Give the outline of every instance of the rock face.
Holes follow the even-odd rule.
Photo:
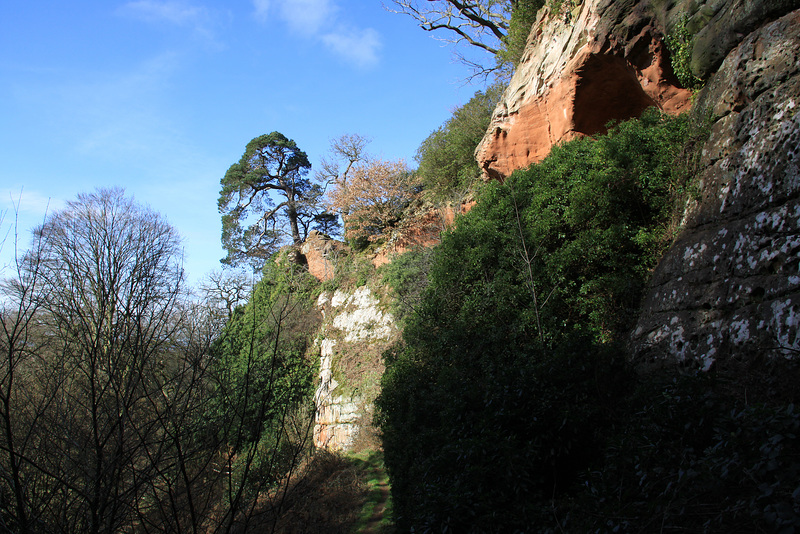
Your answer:
[[[393,256],[401,254],[417,247],[430,247],[439,243],[441,233],[453,224],[456,217],[469,211],[474,204],[474,200],[468,199],[456,205],[448,204],[439,207],[435,207],[430,205],[422,206],[407,211],[400,225],[389,237],[386,243],[377,252],[373,258],[372,263],[376,267],[390,263]]]
[[[679,113],[689,107],[690,91],[679,87],[668,60],[663,38],[664,30],[649,2],[615,2],[611,0],[587,0],[572,11],[551,14],[546,7],[540,11],[519,66],[495,111],[487,134],[476,150],[476,157],[486,179],[502,179],[513,171],[543,159],[554,145],[577,136],[602,133],[609,121],[626,119],[640,115],[644,109],[654,105],[669,113]]]
[[[705,78],[716,71],[729,52],[747,35],[754,31],[766,21],[776,19],[782,15],[800,7],[800,0],[707,0],[693,3],[683,0],[680,7],[687,9],[694,6],[692,15],[688,22],[691,30],[696,31],[691,57],[691,66],[693,73],[701,78]]]
[[[309,272],[319,280],[324,281],[334,278],[334,267],[336,262],[340,257],[348,252],[348,247],[340,241],[334,240],[327,236],[316,231],[310,231],[306,240],[299,249],[304,258],[304,264],[307,265]]]
[[[750,33],[725,59],[698,98],[695,113],[700,116],[710,113],[715,119],[710,138],[704,147],[699,188],[703,197],[686,209],[684,230],[656,269],[632,343],[640,362],[671,358],[693,361],[705,369],[726,358],[758,354],[795,356],[800,348],[800,125],[800,11],[795,11]]]
[[[319,342],[320,354],[319,384],[315,394],[316,413],[314,433],[314,443],[316,447],[332,450],[348,450],[370,439],[372,404],[378,391],[378,384],[384,369],[381,354],[398,335],[393,316],[384,310],[379,300],[368,287],[364,286],[351,292],[338,290],[332,293],[324,292],[319,296],[317,303],[325,318]]]

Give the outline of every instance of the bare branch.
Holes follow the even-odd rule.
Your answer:
[[[318,181],[326,184],[326,186],[334,183],[339,184],[345,183],[353,166],[357,163],[364,160],[366,156],[366,147],[371,140],[359,134],[345,134],[331,141],[330,156],[322,158],[321,169],[316,174]]]
[[[494,55],[499,53],[503,45],[503,40],[508,33],[513,2],[505,0],[429,0],[422,2],[415,0],[392,0],[396,10],[383,5],[390,12],[404,14],[413,18],[423,30],[431,32],[441,31],[451,37],[438,38],[442,41],[457,45],[464,43]],[[463,54],[459,54],[459,59],[464,58]],[[475,65],[468,61],[470,68]]]

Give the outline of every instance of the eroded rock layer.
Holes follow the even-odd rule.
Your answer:
[[[317,305],[324,315],[324,323],[319,338],[320,362],[319,381],[315,396],[316,413],[313,438],[315,447],[333,450],[350,450],[370,441],[378,442],[372,424],[372,404],[377,394],[379,381],[384,369],[381,354],[398,335],[394,319],[368,287],[363,286],[352,291],[323,292],[318,298]]]
[[[720,359],[757,354],[791,357],[800,351],[800,95],[800,11],[795,11],[752,32],[729,54],[700,95],[694,112],[698,116],[711,115],[714,119],[711,136],[703,149],[702,170],[698,184],[702,197],[687,209],[683,231],[656,269],[633,340],[633,347],[639,361],[666,359],[687,360],[707,369]]]

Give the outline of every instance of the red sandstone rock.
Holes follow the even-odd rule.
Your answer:
[[[376,267],[390,263],[393,256],[401,254],[419,246],[424,247],[434,246],[440,242],[440,233],[454,223],[457,214],[467,213],[475,203],[472,199],[463,201],[456,209],[451,205],[438,208],[432,206],[422,210],[416,214],[410,214],[404,218],[401,226],[393,232],[388,241],[376,254],[373,258],[372,263]]]
[[[341,255],[347,253],[348,248],[344,243],[334,240],[327,236],[316,231],[311,231],[306,240],[301,247],[300,252],[305,258],[309,272],[319,280],[324,281],[332,279],[334,275],[334,267],[336,259]]]
[[[610,32],[614,26],[600,23],[603,15],[598,9],[599,0],[584,2],[574,22],[552,21],[542,24],[549,14],[543,9],[538,26],[540,31],[532,31],[523,59],[495,111],[489,130],[476,151],[476,159],[483,170],[485,179],[503,179],[514,171],[543,159],[554,145],[581,135],[591,135],[604,132],[609,121],[627,119],[638,116],[648,107],[655,106],[670,114],[676,114],[689,108],[691,91],[679,87],[667,59],[661,34],[647,16],[641,13],[625,19],[625,24],[641,30],[622,45]]]

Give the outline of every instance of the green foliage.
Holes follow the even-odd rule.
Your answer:
[[[425,321],[438,320],[439,315],[464,321],[461,331],[474,331],[474,321],[500,320],[511,331],[556,342],[576,330],[585,331],[599,340],[612,340],[627,329],[639,303],[640,290],[662,247],[668,242],[670,218],[684,177],[673,175],[675,158],[690,126],[685,116],[674,120],[650,111],[639,120],[622,123],[600,139],[583,138],[553,149],[551,155],[539,164],[511,176],[504,184],[494,183],[487,186],[476,207],[460,221],[458,227],[443,240],[431,271],[431,304],[424,317]],[[495,328],[490,327],[485,336],[494,336]]]
[[[270,451],[277,448],[264,443],[276,440],[274,424],[281,424],[287,412],[298,410],[310,401],[313,392],[314,364],[305,358],[311,335],[320,320],[312,304],[317,282],[307,272],[269,261],[247,305],[237,309],[212,349],[216,361],[217,390],[214,401],[209,407],[208,419],[214,428],[240,428],[229,445],[236,450],[246,446],[256,445]]]
[[[417,172],[425,188],[432,191],[437,198],[446,198],[461,194],[472,185],[480,176],[480,170],[474,158],[474,151],[485,134],[495,107],[505,86],[497,84],[488,88],[485,92],[479,91],[463,106],[455,110],[451,118],[426,138],[417,150],[416,159],[419,164]]]
[[[477,204],[436,247],[422,299],[408,319],[403,343],[386,354],[387,368],[377,406],[399,524],[406,529],[497,531],[529,530],[534,523],[552,521],[550,499],[567,495],[584,471],[597,464],[607,428],[615,423],[616,406],[635,383],[616,344],[623,341],[632,324],[649,271],[672,235],[670,223],[687,180],[677,159],[687,157],[682,148],[692,131],[687,117],[669,118],[651,110],[640,119],[619,124],[603,137],[578,139],[558,147],[544,161],[482,190]],[[403,288],[405,268],[390,276]]]
[[[513,69],[518,65],[524,51],[533,23],[535,22],[538,10],[545,4],[545,0],[517,0],[514,5],[511,18],[506,36],[503,39],[503,46],[497,54],[498,64],[507,64]]]
[[[404,319],[418,307],[422,293],[427,285],[427,280],[434,249],[430,247],[418,247],[394,257],[391,262],[380,268],[383,284],[391,287],[393,294],[393,313],[397,319]]]
[[[330,291],[340,288],[362,287],[372,280],[376,272],[376,269],[369,257],[369,254],[355,253],[346,253],[335,262],[333,279],[325,283],[324,289]],[[365,250],[369,245],[365,245],[361,250]]]
[[[238,163],[232,164],[221,181],[221,186],[218,209],[222,217],[222,245],[229,255],[221,262],[230,265],[240,265],[247,262],[259,270],[265,262],[283,244],[287,233],[294,244],[300,244],[306,235],[301,235],[301,226],[306,231],[313,218],[320,215],[317,205],[323,192],[317,184],[313,184],[307,177],[311,165],[305,152],[299,149],[296,143],[277,131],[251,139]],[[272,195],[278,195],[278,202]]]
[[[694,40],[694,35],[690,30],[688,26],[688,16],[684,15],[678,20],[673,28],[666,37],[666,41],[667,47],[671,55],[671,63],[675,74],[683,87],[691,89],[700,89],[704,83],[703,80],[694,75],[691,69],[691,63]]]
[[[503,532],[526,531],[546,513],[546,500],[568,489],[574,476],[592,464],[599,441],[598,430],[608,418],[616,396],[625,389],[626,373],[618,372],[613,353],[580,339],[555,351],[484,344],[475,339],[478,348],[441,358],[408,349],[390,366],[384,378],[383,391],[378,402],[387,465],[391,476],[396,519],[402,530],[469,532]]]
[[[746,404],[727,394],[720,380],[701,375],[674,376],[674,372],[661,372],[644,378],[621,405],[616,424],[608,427],[601,460],[578,479],[569,498],[553,504],[554,513],[562,518],[562,527],[569,531],[593,532],[599,531],[645,532],[651,531],[722,532],[792,532],[800,526],[800,416],[792,404]]]

